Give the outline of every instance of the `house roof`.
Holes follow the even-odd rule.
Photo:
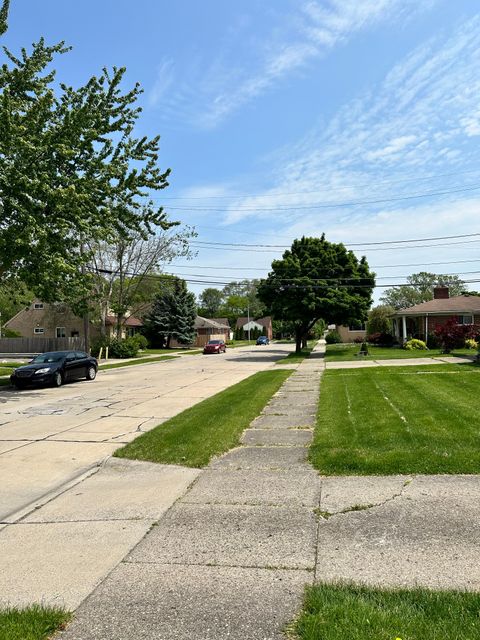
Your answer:
[[[123,326],[132,327],[143,327],[143,322],[139,319],[133,316],[129,316],[129,317],[125,319],[122,323]],[[117,324],[117,320],[116,316],[110,315],[106,317],[105,324],[113,326]]]
[[[480,314],[480,296],[455,296],[455,297],[443,299],[435,299],[396,311],[395,316],[414,316],[431,314],[440,315],[452,315],[460,313],[476,314]]]
[[[241,328],[249,322],[254,322],[259,325],[263,327],[270,327],[272,320],[270,316],[268,316],[258,319],[254,319],[253,317],[247,318],[249,317],[239,317],[236,322],[236,327]]]
[[[211,318],[211,320],[221,325],[230,327],[230,325],[227,317],[223,318]]]
[[[228,324],[225,325],[220,323],[215,320],[209,319],[199,316],[197,316],[194,325],[195,329],[208,328],[218,329],[225,330],[230,328]]]

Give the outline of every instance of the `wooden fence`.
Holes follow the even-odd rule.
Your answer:
[[[22,337],[20,338],[0,338],[0,353],[11,354],[9,353],[22,354],[32,354],[43,353],[49,351],[78,350],[84,350],[84,342],[83,338],[79,337],[53,338],[37,337],[26,338]]]

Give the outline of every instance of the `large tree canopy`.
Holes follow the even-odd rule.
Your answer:
[[[158,166],[159,138],[135,137],[134,130],[140,111],[136,103],[141,90],[138,85],[125,92],[122,88],[125,69],[104,70],[78,89],[56,83],[51,64],[55,57],[68,51],[63,43],[48,47],[42,38],[29,53],[24,49],[19,57],[5,50],[5,62],[0,67],[0,281],[6,276],[16,274],[44,300],[80,300],[88,298],[92,285],[84,267],[91,260],[85,242],[109,241],[120,234],[149,233],[159,227],[165,229],[170,225],[162,209],[144,202],[150,191],[166,188],[169,171],[161,171]]]
[[[302,340],[316,321],[322,318],[329,322],[339,324],[349,324],[359,320],[365,320],[372,301],[371,297],[375,281],[364,256],[359,261],[352,251],[348,251],[343,244],[329,243],[323,234],[321,238],[304,238],[294,241],[290,250],[285,251],[282,259],[273,261],[272,270],[266,279],[261,281],[258,291],[258,295],[276,319],[294,322],[296,339],[296,349],[300,352]]]
[[[433,299],[433,290],[435,286],[449,286],[450,297],[461,295],[465,292],[466,285],[458,276],[437,274],[426,272],[420,272],[407,277],[408,285],[403,285],[385,290],[380,299],[385,304],[397,309],[405,308],[428,301]]]
[[[176,278],[164,283],[161,290],[157,293],[150,312],[145,319],[145,332],[155,345],[170,347],[171,338],[176,339],[178,343],[185,345],[191,344],[195,338],[195,330],[194,326],[196,315],[195,295],[187,290],[185,281]]]

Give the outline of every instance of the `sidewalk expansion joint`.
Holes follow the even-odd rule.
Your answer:
[[[252,569],[261,569],[269,571],[278,571],[276,570],[287,571],[314,572],[316,567],[312,564],[311,566],[300,566],[292,567],[292,566],[276,565],[233,564],[209,562],[168,562],[164,561],[158,562],[141,560],[141,561],[125,559],[120,564],[133,565],[168,566],[198,567],[221,568]]]

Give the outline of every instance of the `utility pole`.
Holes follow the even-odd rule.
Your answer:
[[[250,322],[249,307],[249,303],[247,306],[247,317],[248,335],[248,342],[250,342]]]

